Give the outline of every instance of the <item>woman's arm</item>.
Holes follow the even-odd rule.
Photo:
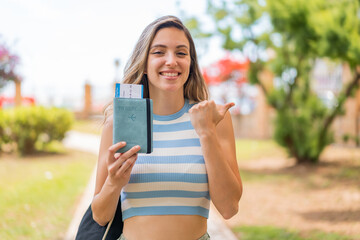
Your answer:
[[[137,153],[140,149],[140,146],[135,146],[123,154],[116,153],[117,150],[125,146],[127,143],[122,142],[112,145],[112,130],[113,132],[112,118],[110,118],[104,125],[101,138],[98,160],[96,183],[94,197],[91,205],[94,219],[98,224],[104,226],[112,219],[115,213],[122,187],[126,185],[129,181],[132,168],[137,158]]]
[[[235,142],[230,113],[227,110],[234,104],[217,105],[212,101],[204,101],[194,106],[190,111],[192,124],[199,135],[206,166],[208,175],[209,189],[211,198],[215,206],[225,219],[229,219],[237,213],[238,209],[238,203],[242,194],[242,184],[236,159]]]

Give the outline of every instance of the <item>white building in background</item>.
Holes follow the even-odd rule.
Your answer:
[[[328,108],[332,108],[332,107],[336,106],[337,102],[336,98],[343,86],[343,65],[324,59],[317,59],[313,68],[311,86],[318,96],[324,103]]]

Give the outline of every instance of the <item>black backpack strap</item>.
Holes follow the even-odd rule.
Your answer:
[[[92,214],[91,204],[86,211],[83,217],[79,226],[77,234],[75,240],[101,240],[103,237],[107,228],[108,224],[104,226],[100,226],[97,222],[94,221]],[[123,227],[122,216],[121,205],[121,201],[119,201],[114,217],[107,234],[106,240],[115,240],[119,238],[122,233]]]

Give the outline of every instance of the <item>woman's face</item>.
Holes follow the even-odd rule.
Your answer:
[[[150,94],[155,94],[163,92],[171,92],[181,94],[183,94],[183,87],[189,76],[191,60],[190,55],[190,48],[188,39],[183,31],[173,27],[168,28],[164,28],[158,31],[152,43],[151,44],[147,62],[146,72],[148,77]]]

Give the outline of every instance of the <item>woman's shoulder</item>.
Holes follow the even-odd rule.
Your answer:
[[[103,127],[103,131],[110,129],[112,130],[113,126],[113,116],[112,114],[108,116],[107,115],[105,121],[104,119]]]

